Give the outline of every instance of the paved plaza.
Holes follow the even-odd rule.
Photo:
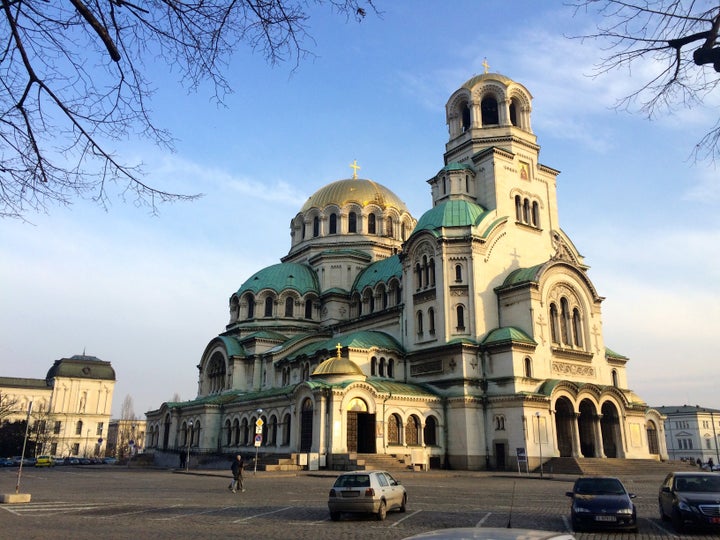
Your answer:
[[[234,494],[227,489],[230,479],[229,472],[192,471],[184,472],[96,465],[83,467],[27,468],[23,470],[20,492],[31,493],[31,503],[15,505],[0,504],[0,531],[3,538],[21,539],[91,538],[146,539],[223,538],[334,539],[366,538],[401,539],[420,532],[449,527],[501,527],[536,528],[569,532],[569,500],[564,493],[571,488],[574,477],[556,477],[453,471],[405,472],[395,475],[407,488],[409,499],[407,513],[390,512],[386,521],[380,522],[371,517],[345,517],[339,522],[330,521],[327,509],[327,495],[335,475],[329,472],[286,474],[246,471],[246,492]],[[700,532],[681,537],[675,534],[670,525],[659,520],[657,509],[657,490],[663,476],[639,474],[632,478],[622,478],[629,490],[637,494],[639,533],[578,533],[577,538],[689,538],[702,539],[719,537]],[[15,493],[17,468],[0,468],[0,493]]]

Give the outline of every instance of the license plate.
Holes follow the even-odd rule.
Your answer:
[[[720,517],[712,517],[708,519],[711,524],[720,524]]]
[[[342,493],[342,497],[346,498],[351,497],[357,497],[361,494],[360,493],[359,491],[345,491],[343,492]]]
[[[613,516],[603,515],[597,515],[599,516],[595,516],[595,521],[611,522],[615,522],[617,517]]]

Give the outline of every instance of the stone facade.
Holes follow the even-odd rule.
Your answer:
[[[291,249],[279,264],[257,271],[230,298],[230,320],[223,332],[211,340],[200,360],[197,398],[183,403],[166,403],[148,414],[148,449],[169,453],[189,446],[199,453],[252,451],[257,437],[264,453],[316,455],[324,467],[343,462],[352,453],[409,455],[427,465],[466,469],[515,469],[517,449],[524,449],[532,467],[553,456],[663,459],[666,455],[661,416],[629,389],[626,371],[627,358],[608,349],[603,340],[601,297],[589,277],[584,259],[560,226],[556,192],[558,171],[539,162],[539,147],[531,127],[531,95],[524,86],[502,75],[487,73],[470,79],[450,97],[445,108],[449,135],[442,168],[428,180],[433,207],[416,220],[393,191],[370,180],[354,177],[327,184],[312,195],[291,222]]]

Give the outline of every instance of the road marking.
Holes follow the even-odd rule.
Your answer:
[[[476,523],[475,527],[481,527],[487,519],[491,516],[492,512],[488,512],[481,520]]]
[[[175,516],[171,517],[157,518],[150,518],[150,520],[155,521],[175,520],[177,519],[199,515],[208,514],[217,512],[221,512],[229,509],[238,508],[235,506],[226,506],[228,507],[216,508],[212,509],[203,511],[194,512],[179,514]]]
[[[286,507],[267,512],[262,513],[232,521],[232,523],[238,523],[250,520],[259,517],[283,511],[292,508],[294,508],[290,506]]]
[[[417,510],[414,512],[406,515],[395,522],[390,526],[391,528],[396,526],[401,523],[405,520],[421,512],[423,510]]]
[[[572,532],[572,528],[571,527],[568,519],[566,515],[562,515],[562,520],[564,524],[566,532]]]
[[[150,512],[154,512],[159,510],[163,510],[180,507],[182,505],[177,504],[166,507],[157,508],[157,507],[140,510],[131,512],[115,513],[105,516],[97,516],[98,519],[110,519],[122,516],[141,514]]]
[[[0,505],[1,508],[15,515],[26,515],[31,514],[35,516],[45,516],[76,511],[93,510],[99,508],[113,506],[113,503],[97,503],[93,504],[64,502],[30,503],[26,505],[14,505],[10,506]]]
[[[652,526],[661,532],[666,534],[673,538],[679,538],[676,534],[660,524],[659,524],[652,520],[646,518],[645,521],[649,522],[651,526]]]

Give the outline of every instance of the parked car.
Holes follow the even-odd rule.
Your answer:
[[[54,464],[57,465],[64,465],[65,463],[65,459],[62,457],[56,456],[58,457],[53,457]]]
[[[103,459],[103,463],[113,465],[117,463],[117,458],[113,457],[106,457]]]
[[[80,460],[77,458],[73,457],[66,459],[66,463],[70,465],[76,465],[80,464]]]
[[[3,467],[7,467],[15,465],[12,459],[12,458],[0,458],[0,466]]]
[[[572,491],[566,492],[566,495],[572,498],[571,511],[571,519],[573,530],[578,531],[589,528],[624,529],[637,532],[637,521],[636,508],[633,501],[635,494],[629,493],[619,479],[612,477],[597,477],[581,477],[576,480]]]
[[[397,509],[401,512],[406,512],[407,494],[405,489],[395,478],[385,471],[355,471],[342,474],[338,476],[329,492],[328,505],[331,519],[335,521],[339,520],[342,513],[368,513],[375,514],[378,520],[384,520],[388,511]]]
[[[720,474],[709,472],[674,472],[667,475],[659,490],[658,502],[660,517],[664,520],[671,520],[675,529],[679,532],[684,531],[688,525],[700,527],[711,527],[720,529]]]
[[[471,528],[452,528],[436,530],[422,533],[405,538],[404,540],[421,540],[425,539],[444,540],[558,540],[575,540],[574,536],[567,533],[528,529],[524,529],[484,527],[475,527]]]
[[[53,459],[52,456],[46,455],[42,455],[37,457],[35,463],[35,467],[51,467],[55,464]]]

